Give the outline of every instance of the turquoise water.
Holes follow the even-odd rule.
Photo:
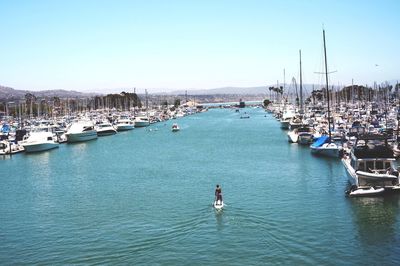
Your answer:
[[[388,195],[382,198],[349,199],[343,195],[348,183],[340,160],[324,159],[312,156],[308,148],[288,143],[286,133],[280,129],[277,121],[261,109],[246,109],[251,119],[239,119],[240,115],[231,110],[215,109],[208,112],[158,124],[79,144],[64,144],[58,149],[36,154],[20,154],[0,159],[0,264],[87,264],[234,265],[276,264],[289,265],[396,265],[400,258],[399,195]],[[211,206],[216,183],[221,184],[226,205],[222,212],[216,213]],[[173,122],[179,122],[181,132],[172,133],[170,129]]]

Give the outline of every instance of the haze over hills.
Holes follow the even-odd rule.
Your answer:
[[[50,97],[69,98],[73,98],[80,97],[78,98],[90,97],[101,94],[99,93],[85,93],[76,91],[60,90],[49,90],[37,91],[21,90],[17,90],[10,87],[2,86],[0,86],[0,99],[14,100],[23,99],[24,99],[26,94],[29,93],[34,94],[35,96],[40,98],[45,97]]]
[[[264,95],[266,96],[270,95],[269,87],[276,87],[277,83],[272,85],[270,85],[251,87],[233,87],[235,86],[207,89],[198,89],[176,90],[165,92],[162,91],[149,93],[153,95],[186,95],[186,91],[188,95],[256,95],[260,96]],[[44,90],[40,91],[22,90],[17,90],[10,87],[0,85],[0,100],[13,100],[24,99],[27,93],[31,93],[40,98],[48,97],[71,98],[80,98],[93,97],[97,95],[109,94],[104,92],[82,92],[70,90]],[[309,84],[303,84],[303,91],[304,95],[308,95],[314,89],[320,89],[324,86]],[[133,88],[123,88],[119,89],[109,89],[109,93],[119,93],[123,91],[129,92],[133,92]],[[295,93],[295,87],[291,84],[286,84],[286,88],[284,93],[290,92],[291,93]],[[387,82],[389,84],[394,86],[397,82],[397,80],[392,80]],[[140,89],[140,93],[138,89],[137,94],[143,95],[144,89]],[[384,86],[384,83],[378,85]],[[297,85],[297,89],[299,90],[299,85]],[[152,91],[157,91],[156,89],[152,89]],[[279,84],[279,86],[283,86],[283,84]],[[347,86],[352,84],[346,84]]]

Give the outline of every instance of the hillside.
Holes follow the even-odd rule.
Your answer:
[[[91,97],[100,94],[90,93],[84,93],[75,91],[59,90],[50,90],[36,91],[20,90],[16,90],[12,88],[3,86],[0,86],[0,100],[13,100],[24,99],[25,95],[25,94],[29,93],[34,94],[36,97],[41,98],[48,97],[71,98],[78,98]]]

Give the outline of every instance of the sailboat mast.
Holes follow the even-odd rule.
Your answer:
[[[302,85],[302,69],[301,54],[301,50],[299,50],[300,60],[300,113],[303,114],[303,100]]]
[[[331,140],[331,133],[330,116],[330,105],[328,83],[328,77],[327,60],[326,46],[325,35],[325,30],[323,30],[323,36],[324,50],[325,66],[325,70],[326,88],[327,99],[328,109],[328,123],[329,137]]]

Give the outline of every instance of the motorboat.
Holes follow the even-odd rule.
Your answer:
[[[23,140],[18,143],[23,146],[26,152],[30,153],[31,152],[37,152],[49,150],[56,148],[58,148],[59,144],[57,138],[57,136],[50,131],[33,131],[26,135],[25,135]]]
[[[295,116],[294,110],[291,108],[287,108],[285,112],[283,113],[281,118],[280,121],[280,127],[283,129],[289,129],[291,119]]]
[[[355,197],[370,196],[374,196],[382,194],[385,190],[384,188],[380,188],[368,187],[370,188],[365,188],[353,189],[346,192],[350,197]]]
[[[304,126],[297,129],[298,141],[298,143],[304,145],[308,145],[312,143],[314,138],[314,131],[311,127],[305,126]]]
[[[95,127],[98,136],[104,136],[113,135],[117,133],[117,131],[112,124],[107,121],[100,122],[102,123],[96,125]]]
[[[399,187],[399,174],[396,167],[396,161],[391,148],[387,142],[387,135],[369,134],[358,135],[356,142],[352,148],[349,155],[344,157],[342,160],[344,166],[350,183],[357,189],[371,189],[369,187],[389,189],[394,189]]]
[[[289,129],[292,130],[293,130],[302,126],[303,125],[302,120],[302,118],[300,116],[296,115],[297,116],[292,117],[289,122]]]
[[[82,121],[73,122],[68,129],[66,133],[67,140],[69,143],[86,141],[96,139],[98,138],[97,132],[94,128],[93,122],[91,121],[86,121],[82,120]]]
[[[220,200],[215,200],[213,204],[213,207],[217,210],[222,210],[224,206],[224,205],[223,201],[219,199]]]
[[[7,140],[3,140],[1,141],[0,142],[0,155],[8,155],[17,153],[25,151],[23,146]]]
[[[148,117],[146,116],[137,116],[136,118],[135,116],[134,125],[136,127],[146,127],[150,125],[150,122]]]
[[[176,132],[180,130],[180,128],[178,124],[176,123],[175,122],[172,126],[172,130],[171,128],[172,132]]]
[[[297,143],[305,145],[312,143],[314,135],[313,134],[313,129],[307,126],[304,126],[300,127],[296,127],[288,132],[288,141],[291,143]]]
[[[116,121],[115,126],[117,131],[125,131],[134,129],[135,125],[135,124],[132,120],[127,117],[121,117]]]

